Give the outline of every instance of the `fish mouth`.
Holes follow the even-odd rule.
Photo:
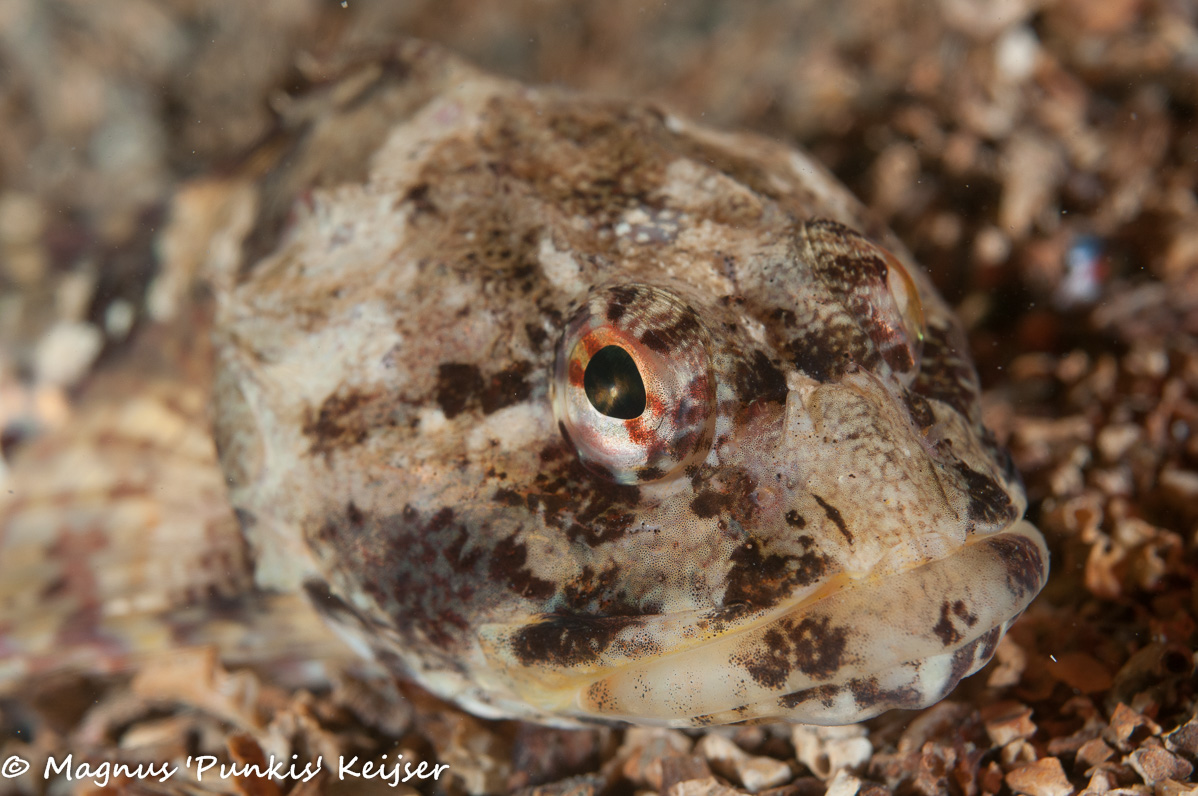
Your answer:
[[[772,720],[831,725],[855,723],[893,708],[922,708],[944,697],[962,679],[988,663],[1002,635],[1043,587],[1048,575],[1048,553],[1039,530],[1023,519],[1004,531],[975,539],[951,555],[902,571],[855,578],[840,576],[820,591],[789,603],[747,613],[733,611],[585,618],[544,615],[529,623],[487,625],[480,630],[480,643],[499,685],[518,699],[548,714],[580,720],[680,727]]]

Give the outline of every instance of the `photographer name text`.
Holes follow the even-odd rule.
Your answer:
[[[89,781],[101,788],[116,780],[154,780],[160,783],[168,781],[183,768],[189,772],[196,782],[215,779],[248,778],[267,778],[278,781],[290,780],[307,782],[325,770],[325,761],[320,755],[313,760],[300,762],[294,754],[290,760],[270,756],[268,760],[258,763],[221,762],[218,757],[211,755],[188,756],[183,767],[169,763],[138,763],[86,760],[76,761],[72,753],[64,757],[48,756],[41,777],[48,782],[53,777],[61,777],[69,781]],[[365,760],[353,755],[341,755],[330,769],[339,780],[370,779],[381,780],[394,787],[412,780],[437,780],[449,765],[404,761],[399,754],[392,761],[387,754],[377,761]],[[24,775],[32,767],[28,760],[14,755],[0,763],[0,778],[9,779]]]

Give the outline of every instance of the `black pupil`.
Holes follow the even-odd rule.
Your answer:
[[[604,415],[620,419],[632,419],[640,416],[646,408],[646,395],[643,381],[633,358],[621,346],[609,345],[599,350],[590,360],[584,374],[584,388],[587,396],[593,406]]]

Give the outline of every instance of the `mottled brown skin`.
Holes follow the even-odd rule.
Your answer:
[[[684,726],[774,716],[834,724],[936,700],[989,659],[1002,632],[1042,586],[1048,565],[1040,535],[1020,520],[1026,502],[1008,459],[980,423],[977,382],[954,318],[893,240],[870,224],[850,197],[806,157],[766,140],[697,128],[652,106],[533,89],[481,75],[430,47],[412,44],[315,97],[311,118],[297,120],[248,213],[236,222],[242,252],[214,277],[220,296],[215,434],[234,503],[257,558],[260,584],[304,590],[347,636],[397,669],[478,713],[552,721],[617,720]],[[649,387],[645,418],[663,416],[667,425],[589,417],[581,373],[608,334],[624,335]],[[609,446],[633,457],[607,460]]]

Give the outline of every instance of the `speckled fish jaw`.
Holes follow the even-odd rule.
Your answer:
[[[850,585],[843,580],[829,585],[829,591],[775,611],[757,612],[742,618],[650,617],[629,621],[599,665],[569,669],[523,665],[512,659],[497,661],[506,664],[519,693],[548,712],[585,718],[682,727],[743,721],[788,719],[815,724],[845,724],[867,719],[892,708],[921,708],[944,698],[960,680],[988,663],[1002,635],[1045,583],[1047,553],[1037,530],[1021,522],[1008,532],[980,540],[950,558]],[[503,651],[518,630],[493,626],[482,629],[485,649]],[[934,590],[941,598],[930,602],[925,596]]]

